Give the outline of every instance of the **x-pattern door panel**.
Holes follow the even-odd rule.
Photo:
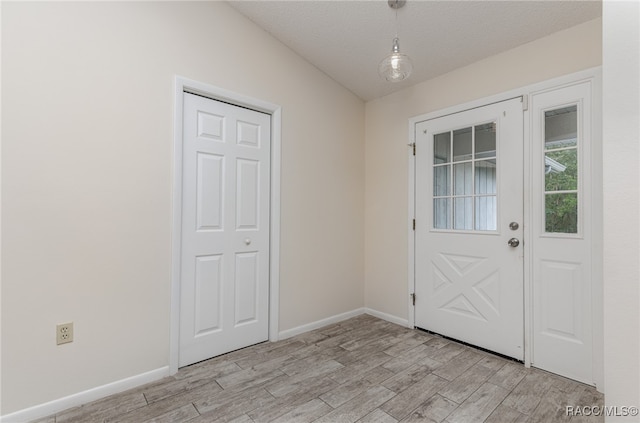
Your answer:
[[[500,272],[492,265],[488,257],[469,256],[441,253],[435,256],[431,262],[432,269],[433,291],[437,300],[436,306],[443,311],[456,314],[486,322],[500,316],[501,305],[499,292],[500,288]]]

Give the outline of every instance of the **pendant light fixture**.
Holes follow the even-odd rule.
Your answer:
[[[378,69],[379,75],[387,81],[392,82],[398,82],[407,79],[410,75],[413,69],[412,62],[408,56],[400,52],[399,41],[397,33],[397,10],[405,5],[406,0],[388,0],[388,6],[395,10],[395,23],[396,35],[392,43],[392,49],[391,54],[383,59],[380,63]]]

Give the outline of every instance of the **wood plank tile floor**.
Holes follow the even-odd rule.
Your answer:
[[[423,422],[467,423],[603,422],[603,417],[567,415],[566,406],[603,406],[603,396],[592,387],[539,370],[525,368],[522,364],[418,330],[410,330],[365,314],[354,318],[275,343],[263,343],[183,368],[174,376],[41,419],[37,423],[114,422],[228,422],[239,423],[262,422]]]

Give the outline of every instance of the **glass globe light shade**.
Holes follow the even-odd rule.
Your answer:
[[[400,53],[398,38],[393,39],[392,53],[381,61],[378,68],[379,75],[386,80],[390,82],[398,82],[407,79],[411,74],[413,67],[411,60],[407,55]]]

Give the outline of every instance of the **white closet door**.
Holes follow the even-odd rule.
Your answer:
[[[270,116],[265,114],[191,94],[184,93],[182,235],[180,329],[179,365],[184,366],[268,339],[270,140]]]

